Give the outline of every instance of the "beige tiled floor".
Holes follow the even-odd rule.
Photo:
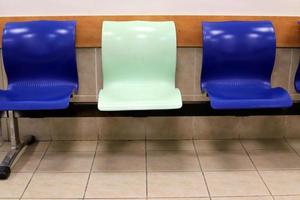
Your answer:
[[[27,148],[23,154],[14,165],[11,177],[5,181],[0,181],[0,199],[99,199],[156,200],[300,200],[300,140],[277,140],[193,140],[159,141],[70,141],[42,142]],[[4,156],[10,145],[4,144],[0,149],[0,158]]]
[[[196,155],[195,151],[147,151],[147,167],[148,171],[199,171],[200,169],[199,163]]]

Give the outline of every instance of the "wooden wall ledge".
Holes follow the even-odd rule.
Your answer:
[[[117,21],[143,20],[146,21],[175,21],[177,32],[177,41],[178,47],[202,47],[202,37],[201,22],[206,21],[218,21],[241,20],[245,21],[258,20],[268,20],[272,21],[275,28],[277,41],[277,47],[300,47],[300,25],[296,22],[300,21],[300,17],[280,16],[185,16],[181,15],[173,16],[166,15],[162,16],[50,16],[18,17],[0,17],[0,40],[2,37],[2,31],[3,27],[6,22],[19,21],[44,20],[77,20],[76,47],[101,47],[101,35],[102,23],[104,20]],[[0,46],[1,48],[1,41]]]

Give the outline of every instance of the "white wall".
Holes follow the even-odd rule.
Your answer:
[[[168,15],[172,14],[177,15],[252,15],[295,16],[300,16],[300,0],[0,0],[0,16],[32,16],[69,15],[159,15],[163,14]]]

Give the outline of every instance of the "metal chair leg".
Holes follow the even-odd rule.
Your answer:
[[[11,167],[16,158],[25,146],[29,145],[35,142],[35,137],[31,135],[25,137],[23,142],[20,141],[19,133],[18,124],[17,118],[14,117],[14,112],[12,111],[8,111],[9,129],[10,138],[11,144],[11,150],[9,151],[0,165],[0,179],[7,179],[9,176],[11,172]]]

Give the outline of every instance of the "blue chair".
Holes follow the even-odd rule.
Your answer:
[[[68,107],[69,102],[72,92],[78,90],[78,81],[76,65],[75,42],[75,21],[35,21],[33,22],[24,22],[6,23],[3,34],[3,61],[8,80],[8,87],[6,91],[0,90],[0,110],[34,110],[57,109],[63,109]]]
[[[203,60],[201,78],[201,87],[202,91],[207,93],[211,101],[212,108],[217,109],[248,109],[271,108],[283,108],[292,106],[292,101],[287,91],[280,87],[272,88],[270,81],[275,59],[276,43],[274,29],[271,22],[267,21],[244,22],[232,21],[226,22],[204,22],[202,26],[203,30]]]
[[[0,165],[0,179],[6,179],[9,175],[10,171],[10,167],[14,159],[24,146],[34,142],[34,137],[30,136],[25,139],[24,143],[20,143],[17,125],[17,120],[14,115],[14,111],[19,110],[43,110],[64,109],[68,107],[71,94],[78,91],[78,79],[76,63],[75,34],[76,21],[33,21],[31,22],[19,22],[7,23],[4,28],[2,41],[3,55],[3,62],[8,81],[8,85],[7,90],[0,90],[0,110],[4,111],[8,111],[8,117],[10,125],[10,130],[12,150]]]

